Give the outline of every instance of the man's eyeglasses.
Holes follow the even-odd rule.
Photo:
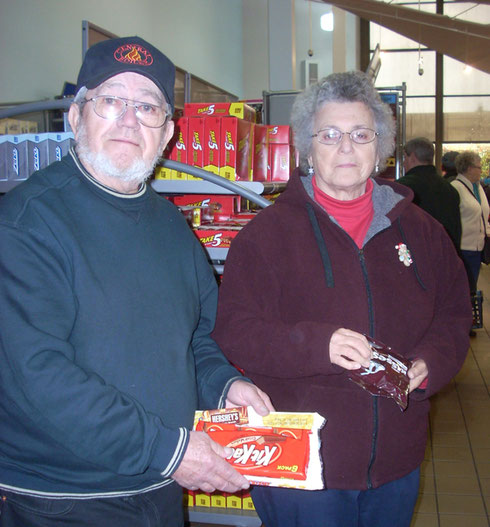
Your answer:
[[[85,103],[90,101],[94,103],[93,107],[96,114],[100,117],[110,120],[116,120],[122,117],[126,113],[128,105],[134,108],[136,117],[139,122],[146,127],[157,128],[162,127],[165,123],[170,114],[159,106],[149,103],[134,101],[116,96],[104,95],[98,95],[92,98],[84,100]]]
[[[312,135],[311,137],[316,137],[319,142],[326,145],[335,145],[341,142],[344,135],[348,135],[353,142],[359,144],[366,144],[372,142],[380,133],[368,128],[360,128],[353,130],[350,132],[342,132],[335,128],[325,128]]]

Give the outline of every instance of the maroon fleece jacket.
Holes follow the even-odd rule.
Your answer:
[[[465,271],[450,239],[440,224],[412,202],[411,189],[381,179],[374,182],[373,196],[374,218],[361,250],[348,235],[312,198],[311,178],[296,170],[286,188],[275,204],[263,210],[235,237],[228,255],[220,292],[217,323],[213,335],[229,359],[270,396],[277,411],[316,411],[328,420],[321,434],[321,451],[327,488],[365,490],[402,477],[419,466],[424,458],[427,435],[429,397],[447,385],[463,364],[469,345],[468,334],[472,318]],[[330,362],[328,341],[338,328],[347,328],[377,338],[408,359],[423,358],[429,368],[428,388],[410,393],[408,409],[402,412],[393,399],[373,396],[349,380],[347,371]],[[406,243],[414,263],[407,267],[399,260],[396,245]]]

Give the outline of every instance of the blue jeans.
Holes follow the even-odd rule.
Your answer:
[[[473,296],[476,293],[478,280],[481,266],[481,251],[474,251],[462,250],[461,254],[465,267],[468,277],[470,288],[470,292]]]
[[[184,523],[182,499],[182,489],[175,483],[165,487],[149,492],[127,497],[95,499],[55,499],[27,496],[0,490],[0,527],[139,527],[183,527]]]
[[[265,527],[409,527],[417,499],[419,486],[420,469],[417,469],[408,475],[371,490],[361,491],[328,489],[330,490],[311,491],[257,486],[252,489],[252,496],[255,507]]]

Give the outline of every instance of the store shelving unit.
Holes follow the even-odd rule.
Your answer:
[[[246,189],[259,195],[272,194],[282,191],[285,187],[285,183],[279,182],[266,182],[244,181],[235,183],[237,187],[233,190],[223,187],[221,184],[208,181],[166,180],[152,180],[151,184],[155,191],[165,194],[238,194],[239,188]],[[165,165],[168,163],[165,160]]]
[[[262,523],[255,511],[235,509],[227,509],[200,507],[187,508],[188,517],[188,521],[195,522],[217,525],[232,525],[235,527],[261,527]]]
[[[155,191],[164,194],[172,195],[179,194],[237,194],[252,201],[262,207],[268,207],[271,203],[262,194],[273,194],[284,190],[286,182],[265,182],[245,181],[233,182],[205,170],[172,160],[163,160],[163,166],[201,178],[201,181],[191,180],[153,180],[151,184]],[[218,275],[222,274],[228,250],[227,248],[219,248],[205,247],[209,259]]]
[[[4,194],[12,189],[17,185],[23,181],[24,180],[0,180],[0,194]],[[2,174],[0,174],[0,177],[2,177]]]
[[[232,189],[222,186],[222,183],[215,183],[210,181],[164,180],[151,180],[151,186],[157,192],[163,194],[240,194],[241,190],[247,192],[245,197],[255,202],[255,199],[260,198],[258,205],[265,206],[269,205],[261,195],[274,194],[283,190],[286,183],[278,182],[256,182],[252,181],[234,182],[222,178],[224,185],[227,182],[237,186]],[[6,193],[24,180],[13,180],[1,179],[2,175],[0,172],[0,193]],[[175,161],[172,162],[165,160],[164,164],[171,163],[179,163]],[[180,170],[185,170],[186,165],[180,163],[178,164],[184,166]]]

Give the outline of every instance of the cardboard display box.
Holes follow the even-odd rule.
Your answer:
[[[233,181],[250,181],[252,177],[251,163],[252,153],[253,129],[252,123],[233,117],[228,117],[221,120],[220,165],[219,175]]]
[[[268,168],[269,130],[266,125],[255,124],[253,131],[253,141],[252,170],[252,177],[253,181],[266,181],[267,179]]]
[[[252,107],[242,102],[237,102],[233,103],[186,103],[184,109],[184,116],[212,116],[217,117],[232,116],[252,122],[256,122],[256,112]]]
[[[188,142],[188,118],[184,117],[180,117],[175,122],[174,134],[166,148],[164,155],[165,158],[177,161],[184,163],[188,163],[188,151],[189,147]],[[157,167],[155,170],[155,179],[187,179],[187,173],[182,172],[164,167]]]

